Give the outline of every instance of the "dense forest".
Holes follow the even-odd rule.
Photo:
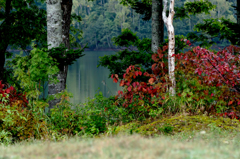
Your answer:
[[[135,12],[135,10],[130,7],[124,6],[120,4],[121,0],[98,0],[94,1],[80,0],[73,0],[72,13],[76,13],[76,14],[81,16],[82,21],[78,22],[74,19],[71,25],[76,29],[70,31],[73,38],[71,42],[76,42],[83,46],[85,46],[88,42],[88,47],[91,49],[99,49],[116,48],[116,47],[111,39],[121,34],[121,30],[125,28],[129,28],[133,32],[141,39],[146,38],[151,38],[151,20],[143,20],[144,15],[139,14]],[[213,4],[217,6],[213,11],[210,11],[210,15],[203,14],[191,15],[190,14],[190,18],[181,19],[179,18],[174,20],[173,24],[175,29],[175,35],[182,35],[186,36],[190,32],[198,32],[194,29],[194,25],[198,24],[203,22],[203,19],[218,18],[218,19],[222,18],[229,19],[233,22],[236,22],[236,16],[234,8],[230,5],[236,5],[236,0],[230,0],[228,1],[224,0],[209,0]],[[219,38],[211,39],[216,42],[220,46],[225,46],[231,43],[226,40],[220,41]],[[42,3],[37,0],[35,2],[39,8],[46,10],[46,2]],[[189,0],[180,0],[175,2],[175,7],[183,6],[185,2],[189,2]],[[167,31],[164,25],[164,39],[167,39]],[[190,0],[191,2],[194,0]]]

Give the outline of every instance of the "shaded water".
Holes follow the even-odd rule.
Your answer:
[[[121,88],[118,83],[113,83],[113,80],[110,78],[108,78],[110,72],[107,68],[103,67],[98,67],[97,69],[98,60],[100,56],[109,55],[111,55],[115,53],[114,51],[85,51],[84,53],[85,55],[77,60],[74,64],[70,65],[68,69],[67,84],[67,88],[69,92],[72,92],[74,97],[70,100],[73,103],[77,104],[80,102],[86,102],[88,97],[93,98],[97,90],[97,92],[101,91],[105,97],[109,97],[111,95],[116,95],[118,90],[122,89]],[[107,84],[105,85],[103,84],[103,80]],[[99,90],[97,89],[100,88]]]

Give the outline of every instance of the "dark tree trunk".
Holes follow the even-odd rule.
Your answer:
[[[237,24],[240,25],[240,10],[239,8],[237,11],[239,14],[237,16]],[[237,7],[240,7],[240,0],[237,0]]]
[[[5,57],[5,53],[9,43],[8,42],[8,36],[6,32],[2,32],[1,34],[0,32],[0,80],[2,80],[2,83],[6,83],[7,82],[5,78],[4,73]],[[6,16],[10,14],[10,11],[12,7],[11,8],[11,4],[12,0],[6,0],[5,13]],[[10,26],[11,24],[8,19],[7,17],[4,22],[0,25],[4,25],[8,26],[8,25]]]
[[[63,30],[63,34],[64,38],[63,37],[63,42],[68,49],[70,49],[70,43],[69,39],[70,27],[71,22],[70,17],[71,19],[72,3],[73,5],[72,0],[63,0],[61,4],[61,8],[63,12],[63,28],[62,26]],[[63,66],[63,71],[65,75],[64,88],[65,90],[66,86],[66,80],[67,76],[68,66]]]
[[[160,44],[163,42],[164,34],[164,23],[162,17],[162,0],[152,0],[152,39],[151,50],[156,53]]]
[[[163,7],[163,0],[159,0],[160,4],[159,2],[160,8],[160,13],[159,17],[160,29],[159,35],[160,39],[160,43],[163,43],[164,41],[164,23],[162,15]]]

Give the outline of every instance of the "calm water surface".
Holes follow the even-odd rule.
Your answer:
[[[69,66],[67,80],[67,88],[69,92],[72,92],[74,97],[71,100],[71,102],[77,104],[81,102],[86,102],[88,97],[93,98],[96,93],[100,91],[102,92],[105,97],[109,97],[111,95],[116,95],[118,90],[122,89],[121,88],[118,83],[113,83],[113,80],[110,78],[108,78],[110,72],[107,68],[103,67],[97,67],[99,57],[106,55],[111,55],[116,53],[113,51],[86,51],[84,52],[85,56],[81,57],[73,64]],[[105,85],[103,84],[103,80],[107,84]],[[97,89],[100,88],[99,90]]]

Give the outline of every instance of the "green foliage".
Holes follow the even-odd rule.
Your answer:
[[[23,109],[24,103],[23,99],[19,99],[20,94],[15,94],[14,92],[14,88],[12,88],[10,92],[6,91],[8,93],[2,94],[0,94],[0,141],[8,144],[17,141],[21,141],[30,138],[34,138],[39,139],[44,138],[47,133],[47,124],[44,117],[42,113],[38,112],[35,112],[26,108]],[[4,91],[1,87],[0,91]],[[14,94],[15,96],[11,95]]]
[[[56,60],[58,64],[58,68],[61,68],[63,66],[67,66],[73,64],[73,62],[77,60],[79,58],[85,55],[85,54],[82,55],[83,52],[86,47],[87,49],[87,46],[86,46],[83,48],[74,50],[72,49],[68,50],[64,45],[65,44],[60,44],[60,46],[58,47],[52,48],[48,50],[49,49],[45,48],[42,50],[45,51],[48,55],[54,59],[56,59]]]
[[[31,2],[35,2],[32,0],[25,1],[19,0],[15,0],[13,4],[12,2],[11,9],[17,9],[14,11],[12,10],[10,14],[6,16],[2,16],[1,15],[0,20],[4,20],[2,24],[0,26],[0,38],[2,46],[6,43],[11,45],[15,48],[18,48],[19,46],[24,49],[30,44],[32,39],[36,38],[39,41],[43,42],[47,40],[47,34],[43,30],[46,25],[46,11],[42,9],[38,9],[36,5]],[[0,13],[4,14],[6,12],[0,11]],[[30,3],[29,8],[28,7],[27,2]]]
[[[210,2],[207,0],[205,1],[201,0],[199,1],[189,2],[185,2],[183,7],[174,7],[175,12],[174,19],[180,18],[181,19],[186,18],[190,18],[189,15],[194,14],[192,15],[204,13],[206,14],[210,14],[209,10],[216,8],[216,5],[214,5]],[[144,15],[143,20],[149,20],[151,19],[152,9],[152,5],[151,1],[147,2],[141,1],[142,2],[126,0],[122,0],[120,4],[127,5],[129,4],[137,13]],[[169,13],[169,10],[167,10],[167,13]],[[163,9],[163,6],[162,7]]]
[[[203,41],[200,45],[201,47],[204,46],[207,48],[208,48],[213,44],[216,42],[210,41],[207,40],[210,39],[214,37],[220,37],[220,40],[226,39],[230,41],[233,45],[239,45],[240,43],[240,41],[239,36],[240,38],[239,26],[238,24],[230,21],[229,19],[227,20],[223,18],[219,19],[206,19],[204,20],[204,24],[198,24],[194,26],[194,30],[198,31],[199,32],[201,31],[206,34],[210,35],[210,37],[200,34],[199,36],[195,33],[188,33],[187,37],[194,40],[195,41]]]
[[[116,37],[113,37],[112,39],[116,45],[116,46],[120,45],[118,46],[123,46],[128,47],[132,45],[136,45],[137,44],[139,40],[137,36],[136,37],[136,33],[133,33],[130,29],[126,28],[127,29],[123,29],[121,33],[122,34]]]
[[[188,14],[193,14],[193,15],[202,13],[209,14],[210,14],[209,10],[211,10],[217,7],[215,6],[217,5],[214,5],[210,2],[207,0],[206,1],[200,0],[201,1],[188,2],[184,3],[184,8],[186,8],[186,12],[190,13]]]
[[[152,54],[151,47],[151,39],[145,38],[141,40],[133,33],[128,29],[124,29],[122,33],[122,34],[115,38],[113,38],[115,45],[123,47],[128,47],[122,51],[118,51],[116,55],[106,55],[102,57],[100,57],[98,67],[100,66],[107,67],[110,71],[109,77],[113,74],[118,74],[119,79],[123,79],[123,75],[125,71],[129,66],[130,65],[138,65],[142,66],[142,69],[147,72],[150,73],[152,72],[151,68],[150,68],[154,62],[151,57],[153,53]],[[183,49],[187,47],[187,44],[182,40],[187,38],[182,35],[176,35],[175,38],[175,46],[176,44],[175,50],[176,54],[181,52]],[[161,48],[168,43],[168,39],[166,39],[164,43],[159,46]],[[132,46],[137,47],[137,51],[131,49],[130,46]],[[146,81],[146,77],[140,77],[141,82],[142,81]],[[167,54],[164,55],[164,59],[166,62],[167,58]]]
[[[10,62],[8,64],[9,67],[13,68],[14,75],[19,82],[20,80],[20,85],[26,94],[28,98],[34,98],[34,99],[38,98],[43,89],[41,85],[40,86],[41,82],[47,81],[56,83],[57,81],[56,77],[53,77],[58,71],[59,70],[54,59],[46,52],[42,49],[40,49],[34,48],[31,52],[29,56],[25,56],[23,57],[20,55],[18,55]]]
[[[89,99],[89,101],[82,105],[74,107],[76,108],[71,108],[70,104],[68,100],[68,93],[66,92],[60,93],[58,99],[61,95],[62,100],[55,108],[51,109],[50,115],[51,131],[56,131],[62,134],[79,135],[85,135],[83,134],[92,135],[97,135],[106,131],[107,124],[112,124],[120,121],[120,117],[123,111],[123,109],[117,107],[113,107],[113,101],[104,97],[103,97],[102,93],[96,94],[94,99]]]

